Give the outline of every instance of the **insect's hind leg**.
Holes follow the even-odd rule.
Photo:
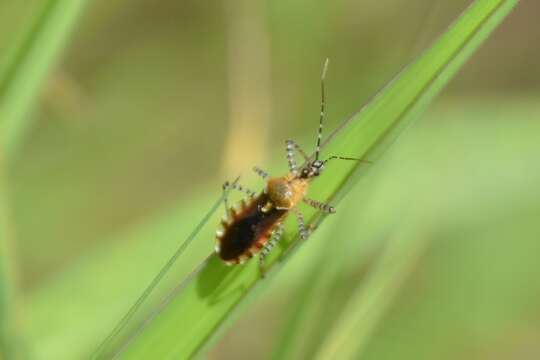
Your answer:
[[[234,182],[230,183],[232,182],[227,181],[223,184],[222,188],[224,193],[224,203],[226,211],[227,212],[229,208],[228,199],[228,194],[231,189],[233,189],[244,193],[251,197],[255,197],[256,193],[253,191],[238,184],[238,179],[240,178],[237,178]]]
[[[303,201],[310,206],[323,212],[330,214],[335,213],[336,211],[334,207],[328,204],[315,200],[307,198],[304,198]]]
[[[260,255],[259,256],[259,267],[261,275],[261,277],[264,277],[265,272],[264,267],[264,261],[272,249],[280,240],[282,236],[283,232],[283,223],[281,223],[274,231],[270,240],[264,247],[261,251]]]

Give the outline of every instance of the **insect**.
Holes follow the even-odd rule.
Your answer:
[[[325,92],[324,81],[328,64],[328,58],[324,64],[321,79],[321,103],[318,133],[314,157],[312,161],[294,140],[286,140],[286,149],[289,172],[285,176],[277,177],[270,177],[267,172],[256,166],[252,170],[266,181],[265,189],[259,193],[250,190],[235,182],[225,182],[223,186],[225,193],[225,213],[216,232],[217,243],[214,250],[227,265],[240,264],[259,253],[259,268],[264,275],[264,259],[279,241],[282,235],[284,221],[291,213],[295,214],[298,223],[301,240],[306,240],[310,234],[312,229],[307,229],[301,212],[297,207],[302,202],[321,211],[328,213],[335,213],[335,208],[329,204],[308,198],[306,195],[310,182],[321,174],[328,162],[335,159],[360,161],[360,159],[337,156],[331,156],[324,160],[320,160],[320,149],[325,111]],[[248,195],[248,199],[243,199],[233,207],[228,207],[227,196],[229,189],[237,190]],[[296,165],[295,150],[304,158],[305,164],[300,168]]]

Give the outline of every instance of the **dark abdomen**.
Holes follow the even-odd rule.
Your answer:
[[[286,214],[287,210],[278,210],[273,208],[266,212],[262,212],[262,208],[269,202],[269,196],[263,193],[246,203],[237,211],[230,209],[230,214],[232,218],[232,222],[228,223],[223,222],[224,234],[218,240],[220,245],[218,254],[224,261],[231,262],[240,262],[243,257],[249,258],[254,255],[254,246],[256,250],[261,249],[268,240],[272,230],[280,222],[281,222]]]

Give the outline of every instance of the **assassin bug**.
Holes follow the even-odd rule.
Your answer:
[[[324,160],[319,159],[325,108],[325,92],[324,81],[328,64],[328,58],[324,64],[321,79],[321,104],[318,133],[314,159],[312,161],[294,140],[286,140],[286,148],[289,171],[287,175],[280,177],[270,177],[267,172],[256,166],[252,170],[267,182],[263,191],[259,193],[250,190],[235,182],[224,182],[223,189],[225,193],[225,213],[216,232],[217,243],[215,249],[219,257],[228,265],[239,264],[259,253],[259,268],[264,275],[264,260],[271,250],[279,241],[283,232],[283,222],[292,211],[296,216],[301,239],[306,240],[311,232],[306,227],[303,216],[297,206],[302,202],[325,213],[335,213],[335,208],[325,203],[305,197],[311,181],[320,175],[329,161],[335,159],[360,161],[360,159],[337,156],[332,156]],[[248,199],[243,199],[235,207],[229,207],[227,201],[227,194],[230,189],[238,190],[248,195]],[[295,157],[295,150],[306,160],[302,167],[298,168]]]

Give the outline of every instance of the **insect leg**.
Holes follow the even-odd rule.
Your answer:
[[[223,185],[223,190],[225,193],[224,200],[224,204],[227,212],[229,208],[228,201],[228,192],[232,189],[245,193],[249,196],[252,197],[256,196],[255,192],[242,186],[242,185],[238,184],[237,179],[232,183],[231,184],[228,180]]]
[[[307,240],[307,239],[309,236],[309,234],[306,228],[303,215],[302,214],[299,209],[295,208],[294,207],[294,211],[296,215],[300,233],[300,238],[303,240]]]
[[[269,177],[268,173],[261,169],[260,167],[256,166],[254,168],[253,166],[253,171],[260,176],[265,180]]]
[[[294,157],[294,141],[292,140],[286,140],[286,147],[287,157],[290,173],[291,171],[292,175],[296,177],[298,175],[298,171],[296,161]]]
[[[287,145],[292,144],[293,148],[303,157],[304,161],[309,161],[309,157],[307,155],[299,145],[293,140],[289,139],[288,141],[287,139]]]
[[[264,260],[272,249],[279,241],[281,238],[283,231],[283,223],[282,223],[278,225],[278,226],[274,231],[270,240],[264,247],[261,252],[259,256],[259,265],[261,276],[264,277],[265,270],[264,269]]]
[[[304,198],[303,201],[310,206],[323,212],[331,214],[331,213],[335,213],[336,211],[334,207],[328,204],[315,200],[307,198]]]

